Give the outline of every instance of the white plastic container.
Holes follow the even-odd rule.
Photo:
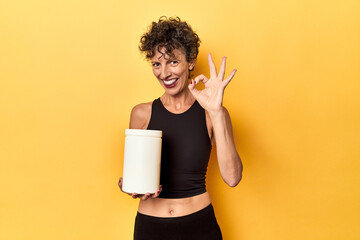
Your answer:
[[[125,129],[126,138],[125,139],[124,161],[123,174],[123,182],[122,191],[129,193],[135,193],[139,194],[154,193],[159,189],[160,179],[161,155],[162,131],[158,130]]]

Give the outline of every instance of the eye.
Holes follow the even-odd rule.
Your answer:
[[[159,67],[160,65],[161,64],[157,62],[153,62],[152,65],[154,67]]]
[[[173,60],[170,62],[172,65],[175,65],[179,62],[177,60]]]

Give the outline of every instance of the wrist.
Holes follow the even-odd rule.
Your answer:
[[[224,116],[225,110],[225,109],[222,105],[220,108],[215,110],[209,111],[208,110],[210,118],[213,120],[218,118]]]

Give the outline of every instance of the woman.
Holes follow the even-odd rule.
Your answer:
[[[226,184],[234,188],[240,181],[242,176],[242,163],[234,143],[230,117],[228,112],[222,104],[224,89],[233,77],[236,71],[232,71],[230,75],[224,79],[226,58],[224,56],[218,75],[210,53],[208,59],[210,70],[210,78],[200,75],[189,81],[191,72],[194,68],[200,40],[188,24],[177,18],[160,18],[158,22],[153,22],[149,31],[142,36],[139,48],[152,63],[153,73],[165,91],[161,97],[151,102],[136,105],[132,110],[130,120],[130,129],[154,129],[163,131],[163,139],[160,181],[160,189],[154,194],[127,194],[140,199],[137,215],[135,221],[134,240],[145,239],[198,239],[217,240],[222,239],[221,231],[216,219],[210,197],[205,187],[205,177],[211,150],[212,144],[216,144],[217,158],[221,175]],[[202,80],[205,87],[201,92],[194,87]],[[122,178],[120,178],[118,185],[122,191]]]

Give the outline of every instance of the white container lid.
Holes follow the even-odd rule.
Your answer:
[[[135,129],[126,129],[125,131],[125,135],[128,136],[137,136],[154,137],[161,138],[162,136],[162,131],[160,130],[153,130]]]

